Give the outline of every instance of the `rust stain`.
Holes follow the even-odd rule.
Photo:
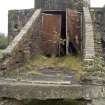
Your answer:
[[[61,16],[59,15],[45,14],[43,14],[42,23],[42,35],[43,39],[42,37],[43,40],[42,47],[44,54],[49,55],[54,55],[52,54],[56,55],[58,51],[57,52],[59,44],[58,40],[58,36],[61,31]]]
[[[74,10],[68,9],[67,12],[67,18],[68,24],[67,22],[68,26],[67,24],[68,32],[68,34],[70,38],[70,41],[74,44],[78,51],[79,49],[80,51],[80,45],[81,47],[80,42],[81,33],[80,26],[80,14],[78,12]]]

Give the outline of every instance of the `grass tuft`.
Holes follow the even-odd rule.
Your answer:
[[[29,64],[33,66],[42,67],[63,67],[69,69],[76,70],[77,71],[81,71],[82,69],[82,65],[81,58],[80,57],[72,56],[57,57],[51,57],[49,58],[41,55],[37,55],[37,56],[30,60],[28,63]]]
[[[75,79],[79,80],[81,75],[84,73],[83,71],[81,58],[76,56],[72,56],[56,57],[47,57],[42,55],[38,55],[36,56],[31,59],[22,67],[15,70],[10,70],[7,75],[13,76],[17,75],[18,76],[17,74],[27,75],[38,76],[42,76],[46,74],[44,74],[39,71],[38,70],[38,69],[43,68],[47,68],[52,67],[57,68],[55,67],[59,68],[62,67],[60,68],[65,68],[65,70],[68,70],[72,72],[73,70],[75,73]],[[62,78],[64,77],[64,74],[60,73],[62,74],[57,74],[56,73],[57,77]]]

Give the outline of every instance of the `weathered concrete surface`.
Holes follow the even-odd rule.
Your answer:
[[[83,98],[87,100],[90,100],[100,98],[105,98],[105,86],[97,85],[83,85],[77,84],[78,85],[73,84],[75,85],[60,83],[50,83],[38,82],[40,83],[33,81],[25,81],[27,82],[22,81],[18,81],[12,80],[14,81],[7,80],[3,81],[5,80],[0,80],[0,97],[3,97],[19,99],[21,100],[22,99],[79,99]]]
[[[35,9],[37,9],[41,8],[43,10],[66,10],[66,8],[70,8],[73,9],[77,8],[78,9],[82,9],[82,0],[65,0],[67,1],[61,0],[34,0],[35,2],[35,7],[31,9],[27,9],[13,10],[9,10],[8,15],[8,30],[9,42],[11,42],[14,38],[14,37],[18,35],[18,34],[27,22],[34,12]]]
[[[99,99],[101,98],[92,100],[92,104],[90,105],[105,105],[105,99]]]
[[[71,84],[78,83],[79,79],[79,78],[78,79],[78,81],[76,78],[77,72],[73,71],[70,69],[66,69],[62,67],[39,67],[33,66],[35,67],[31,67],[31,69],[27,69],[25,68],[24,70],[24,67],[15,69],[15,70],[6,71],[1,77],[10,78],[20,79],[25,80],[23,79],[30,81],[28,80],[37,81],[43,81],[45,83],[50,83],[48,82],[55,83],[64,83],[68,84],[66,83]],[[80,76],[79,75],[81,74],[78,74],[78,77]]]
[[[11,54],[14,49],[16,46],[20,41],[21,39],[22,41],[22,38],[26,36],[28,31],[31,30],[29,29],[33,27],[32,26],[35,22],[37,19],[38,18],[39,18],[41,11],[42,10],[36,10],[32,17],[31,18],[25,26],[24,28],[23,26],[23,28],[17,37],[15,37],[15,38],[9,46],[5,49],[4,53],[9,54]]]
[[[19,35],[18,34],[25,25],[29,19],[33,14],[35,10],[33,9],[23,9],[21,10],[9,10],[8,13],[8,34],[9,42],[11,42],[15,37],[15,36]]]
[[[59,84],[60,83],[55,84],[49,83],[50,84],[44,83],[44,84],[40,82],[39,83],[35,83],[35,81],[30,83],[31,82],[16,82],[2,81],[0,84],[0,97],[6,97],[20,99],[56,99],[69,98],[73,99],[71,98],[76,99],[82,97],[83,93],[83,87],[80,85],[68,86],[70,85],[62,84],[63,83]]]
[[[39,30],[41,27],[40,18],[41,20],[41,9],[37,10],[36,10],[25,26],[24,26],[20,32],[9,45],[4,51],[4,58],[7,58],[5,59],[4,59],[2,64],[0,68],[0,70],[12,69],[13,68],[19,67],[19,65],[21,65],[29,59],[30,59],[31,56],[37,54],[35,53],[39,53],[40,51],[39,44],[40,46],[40,35]]]
[[[97,30],[99,30],[101,34],[102,45],[103,49],[103,56],[105,61],[105,7],[103,8],[97,8],[99,9],[94,8],[96,20],[95,19],[97,26]]]
[[[83,89],[82,88],[84,87],[80,86],[77,85],[77,86],[60,85],[52,84],[34,84],[30,83],[32,84],[27,83],[29,84],[25,83],[12,83],[6,84],[8,83],[2,83],[4,84],[0,84],[0,97],[7,97],[19,99],[26,99],[24,98],[29,99],[56,99],[61,98],[59,99],[66,98],[71,98],[71,100],[74,96],[74,98],[78,98],[82,97],[83,93],[82,95],[83,90],[82,92]]]
[[[84,38],[85,42],[84,45],[85,43],[84,50],[84,60],[94,59],[93,58],[95,57],[95,53],[94,42],[94,37],[93,28],[91,16],[89,10],[89,8],[87,7],[83,7],[84,14],[84,18],[85,30],[85,37],[84,35],[85,40]]]
[[[66,8],[71,8],[78,9],[82,9],[82,0],[64,0],[66,1],[62,0],[33,0],[36,2],[34,4],[36,5],[34,6],[36,10],[37,9],[42,8],[44,10],[66,10]]]
[[[0,101],[0,105],[23,105],[23,103],[22,102],[15,99],[4,98],[3,100],[1,97]]]

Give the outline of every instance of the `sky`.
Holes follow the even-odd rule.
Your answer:
[[[33,8],[34,6],[34,0],[0,0],[0,32],[5,33],[7,36],[8,30],[8,10],[15,9],[24,9]]]
[[[34,0],[0,0],[0,32],[5,33],[7,36],[8,30],[8,10],[15,9],[22,9],[33,8],[34,6]],[[105,0],[91,0],[91,6],[94,7],[103,7],[105,3]]]

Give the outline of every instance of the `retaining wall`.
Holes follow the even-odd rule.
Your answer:
[[[40,22],[41,16],[41,10],[39,9],[40,10],[36,10],[25,26],[24,26],[20,32],[9,45],[4,51],[4,59],[2,63],[0,71],[1,70],[5,70],[12,69],[18,67],[23,64],[29,59],[34,55],[37,55],[35,54],[40,53],[40,33],[39,31],[41,27],[41,20]]]

